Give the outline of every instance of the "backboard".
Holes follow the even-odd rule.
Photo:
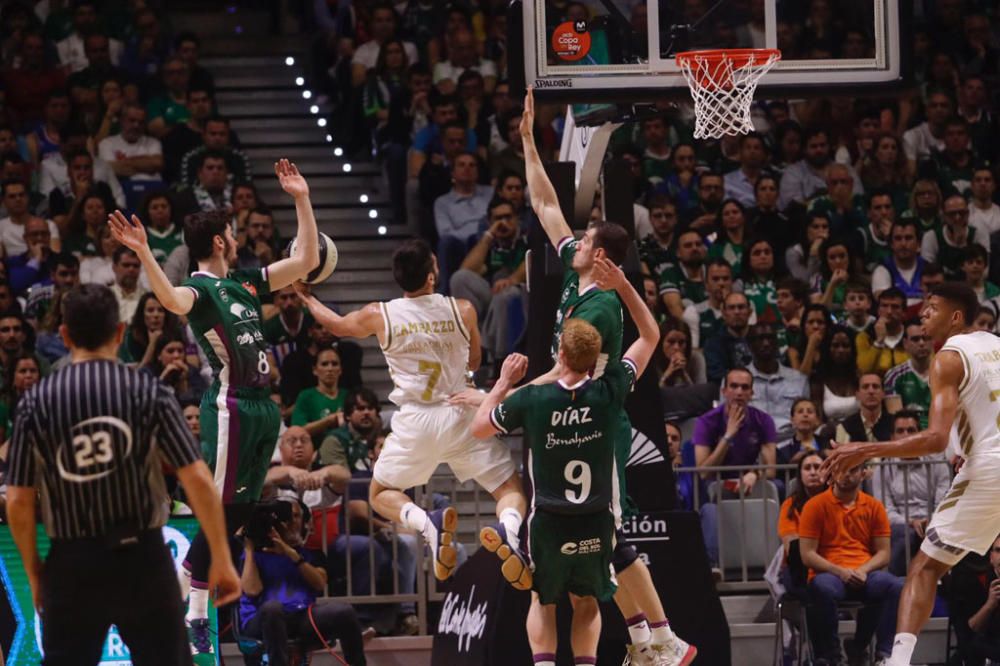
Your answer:
[[[523,57],[523,63],[511,60],[512,79],[523,71],[525,84],[534,85],[539,101],[567,103],[634,103],[689,98],[688,87],[673,58],[677,52],[695,49],[740,48],[776,48],[782,51],[782,61],[760,81],[757,98],[804,97],[837,91],[842,94],[876,94],[890,92],[909,78],[910,0],[586,0],[579,2],[544,0],[514,0],[509,17],[510,29],[516,33],[508,53]]]

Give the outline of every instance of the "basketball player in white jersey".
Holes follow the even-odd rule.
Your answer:
[[[369,500],[376,511],[424,534],[432,550],[435,576],[442,581],[450,576],[456,564],[454,537],[458,516],[453,507],[427,512],[415,505],[403,491],[426,483],[440,463],[447,463],[460,481],[473,478],[495,498],[501,543],[495,551],[502,561],[502,574],[518,589],[531,589],[531,572],[519,550],[517,536],[527,504],[509,450],[497,438],[477,439],[469,431],[476,410],[448,403],[448,397],[467,388],[467,371],[477,369],[482,358],[475,307],[466,300],[447,297],[434,293],[438,274],[436,258],[427,243],[417,239],[404,242],[393,254],[393,274],[405,296],[385,303],[372,303],[343,317],[333,312],[297,284],[297,289],[316,321],[338,337],[376,336],[384,353],[395,388],[388,398],[401,408],[392,419],[392,428],[374,468]]]
[[[828,477],[853,468],[873,457],[911,458],[946,451],[953,422],[957,423],[964,464],[930,521],[920,551],[912,561],[899,604],[897,632],[888,666],[909,666],[919,631],[930,616],[939,579],[970,551],[985,554],[1000,531],[1000,352],[1000,339],[990,333],[972,330],[979,306],[975,292],[966,284],[950,282],[933,288],[920,316],[928,333],[937,343],[944,343],[932,362],[929,381],[932,395],[928,428],[920,433],[890,442],[856,443],[838,446],[824,463],[823,470]]]

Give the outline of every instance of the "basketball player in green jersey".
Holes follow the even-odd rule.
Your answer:
[[[527,358],[519,354],[507,358],[499,380],[478,410],[471,429],[476,437],[486,437],[523,427],[529,452],[529,470],[534,490],[533,512],[528,522],[529,549],[534,569],[534,585],[527,625],[535,666],[554,666],[556,649],[556,603],[568,593],[574,609],[571,638],[575,664],[595,664],[601,624],[598,602],[609,600],[617,589],[612,562],[616,530],[613,502],[618,478],[613,469],[620,414],[636,377],[643,372],[658,342],[658,325],[643,301],[621,271],[605,257],[594,261],[595,287],[616,289],[639,328],[639,339],[631,345],[623,359],[609,359],[599,379],[589,377],[604,344],[595,327],[578,316],[564,322],[558,348],[559,377],[555,383],[527,386],[503,399],[526,372]],[[676,636],[669,647],[674,659],[660,659],[661,663],[688,664],[697,652]]]
[[[602,347],[593,376],[598,379],[606,363],[620,360],[623,322],[620,301],[614,293],[601,291],[596,285],[593,274],[595,262],[605,257],[618,266],[625,260],[630,239],[621,225],[605,222],[591,226],[579,241],[574,241],[572,233],[561,211],[555,191],[544,170],[533,136],[534,114],[533,92],[528,88],[520,129],[523,141],[527,178],[533,208],[549,240],[559,253],[564,265],[565,275],[556,325],[556,337],[560,334],[565,320],[572,318],[581,318],[591,323],[602,337]],[[619,411],[618,432],[615,442],[615,464],[617,468],[619,493],[615,500],[615,514],[618,531],[613,561],[619,584],[615,600],[627,622],[631,641],[629,652],[633,664],[674,664],[671,655],[676,638],[672,632],[648,570],[633,547],[626,542],[620,529],[621,509],[626,493],[624,470],[631,446],[631,427],[625,409]],[[536,384],[555,381],[562,373],[558,360],[552,370],[531,383]]]
[[[231,216],[224,212],[202,212],[189,215],[184,222],[184,241],[199,269],[179,287],[171,285],[149,247],[146,231],[137,215],[128,220],[121,211],[114,211],[109,220],[114,238],[137,253],[159,302],[169,311],[187,317],[199,344],[212,366],[214,382],[202,397],[200,420],[203,455],[214,473],[215,482],[227,511],[227,522],[234,530],[249,515],[249,507],[260,498],[266,472],[278,435],[281,414],[270,398],[271,369],[262,328],[260,297],[305,278],[319,263],[318,233],[306,182],[293,163],[281,159],[274,168],[283,189],[294,198],[298,222],[296,254],[256,270],[232,271],[237,251]],[[184,565],[191,575],[191,598],[188,614],[196,654],[211,653],[211,643],[207,641],[207,591],[208,551],[200,532],[193,542]]]

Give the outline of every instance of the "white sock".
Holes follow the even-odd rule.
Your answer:
[[[894,640],[892,652],[889,662],[892,666],[910,666],[910,662],[917,640],[917,636],[910,633],[897,633]]]
[[[205,589],[191,588],[190,592],[188,610],[185,618],[189,622],[199,619],[208,619],[208,611],[209,591]]]
[[[652,635],[649,625],[645,618],[641,620],[634,622],[628,625],[628,631],[632,645],[638,646],[650,642]]]
[[[406,526],[419,532],[423,533],[427,522],[427,515],[425,511],[411,501],[404,505],[400,511],[400,521]]]
[[[180,572],[178,576],[178,580],[181,591],[181,597],[182,601],[187,599],[191,588],[191,573],[184,566],[180,567]]]
[[[668,622],[664,621],[662,624],[656,623],[650,623],[652,638],[652,642],[661,645],[667,644],[674,640],[675,636],[670,627]]]
[[[523,519],[519,511],[513,508],[506,508],[499,514],[499,522],[505,527],[509,543],[516,550],[519,546],[519,540],[518,535]]]

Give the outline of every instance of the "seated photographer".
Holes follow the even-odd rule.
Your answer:
[[[353,529],[350,535],[344,534],[344,499],[351,474],[345,465],[337,463],[322,466],[318,465],[313,440],[303,426],[290,426],[282,436],[279,443],[280,464],[270,468],[265,479],[264,497],[294,493],[311,511],[312,532],[308,545],[313,548],[325,550],[329,555],[328,569],[334,580],[345,575],[347,556],[351,557],[351,594],[356,595],[369,595],[375,592],[370,574],[369,555],[374,559],[376,580],[389,574],[391,564],[390,557],[383,545],[369,537],[366,529]]]
[[[283,666],[288,663],[287,644],[290,638],[301,640],[304,647],[319,646],[325,641],[330,644],[339,639],[346,662],[351,666],[362,666],[366,664],[361,626],[351,605],[331,600],[316,606],[316,598],[325,591],[327,579],[322,552],[304,548],[303,506],[300,501],[279,501],[265,505],[260,505],[244,534],[241,583],[243,592],[240,602],[240,622],[245,635],[263,640],[270,665]],[[270,527],[266,533],[258,534],[264,527]]]

